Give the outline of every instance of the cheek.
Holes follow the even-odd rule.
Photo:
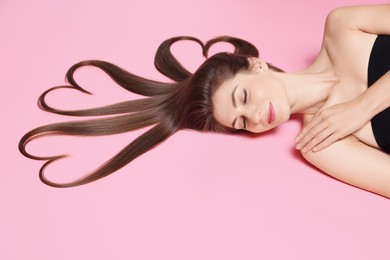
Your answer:
[[[279,98],[280,94],[279,89],[272,85],[271,82],[265,81],[263,82],[254,83],[251,87],[252,99],[255,101],[260,101],[266,99],[272,98],[273,99]]]
[[[268,92],[266,88],[259,86],[260,87],[255,87],[251,89],[250,94],[251,92],[251,98],[250,96],[251,101],[256,102],[254,103],[258,103],[260,102],[267,96],[267,92]]]

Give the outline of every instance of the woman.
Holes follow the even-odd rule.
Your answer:
[[[67,79],[71,86],[55,87],[43,93],[39,99],[40,108],[58,114],[77,116],[111,116],[97,119],[53,124],[37,128],[26,134],[21,140],[19,146],[20,151],[29,158],[47,161],[40,170],[41,180],[46,184],[57,187],[67,187],[85,184],[111,174],[181,129],[238,133],[244,130],[257,133],[269,130],[287,121],[292,113],[303,114],[304,126],[297,138],[297,147],[308,161],[332,176],[351,184],[390,198],[390,157],[384,152],[390,152],[389,116],[390,92],[390,39],[386,35],[390,35],[390,5],[367,6],[339,8],[331,12],[327,18],[322,48],[316,60],[305,70],[295,73],[286,73],[258,58],[258,51],[251,43],[232,37],[218,37],[204,44],[193,37],[178,37],[169,39],[161,44],[156,54],[155,63],[156,69],[176,83],[165,83],[148,80],[129,73],[109,63],[100,61],[87,61],[76,64],[67,72]],[[65,156],[40,157],[28,154],[25,149],[26,143],[39,136],[53,134],[94,136],[125,132],[150,125],[154,126],[131,143],[111,159],[91,173],[73,182],[60,184],[49,181],[44,174],[45,166]],[[72,79],[76,69],[86,64],[101,68],[121,86],[133,92],[148,97],[98,108],[73,111],[66,111],[49,107],[45,101],[46,93],[59,88],[73,88],[89,94]],[[180,40],[191,40],[201,44],[205,58],[209,49],[216,42],[225,41],[235,45],[235,53],[219,53],[207,59],[193,75],[174,58],[170,50],[171,45]]]

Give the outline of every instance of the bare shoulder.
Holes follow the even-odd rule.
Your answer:
[[[364,5],[352,6],[340,7],[332,10],[327,16],[325,29],[326,33],[332,34],[337,33],[344,32],[347,30],[360,31],[375,34],[386,34],[389,32],[390,20],[390,4],[379,4],[375,5]]]
[[[390,198],[390,156],[387,154],[377,149],[371,147],[361,142],[357,138],[350,136],[336,142],[327,148],[318,152],[310,152],[302,154],[305,159],[312,164],[326,173],[340,180],[355,186],[381,195]]]

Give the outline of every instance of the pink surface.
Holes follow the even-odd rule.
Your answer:
[[[237,1],[108,1],[33,1],[9,1],[0,2],[1,111],[2,161],[0,196],[0,259],[138,259],[236,259],[390,259],[390,200],[347,185],[326,176],[303,162],[293,148],[293,139],[299,130],[299,122],[291,121],[276,132],[255,138],[186,132],[180,132],[163,144],[113,175],[90,185],[68,189],[54,189],[40,183],[37,173],[42,163],[26,159],[18,153],[17,142],[25,132],[39,125],[69,119],[40,111],[36,105],[37,96],[49,87],[62,84],[66,70],[74,63],[86,59],[108,60],[142,76],[163,80],[153,66],[154,52],[161,41],[172,36],[191,35],[203,40],[225,34],[241,37],[257,44],[264,58],[287,70],[298,70],[307,65],[319,49],[325,17],[330,10],[338,6],[371,3],[371,0],[295,1],[282,0],[268,1],[249,0]],[[75,156],[50,168],[51,178],[59,180],[71,179],[95,167],[128,143],[138,132],[123,135],[98,138],[53,137],[36,141],[27,148],[41,154],[71,153]],[[70,92],[54,93],[50,101],[59,106],[71,108],[109,103],[132,96],[118,88],[100,71],[87,67],[76,74],[82,85],[96,94],[90,97]],[[174,48],[188,68],[194,69],[202,60],[198,46],[183,43]]]

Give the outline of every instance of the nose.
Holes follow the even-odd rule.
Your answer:
[[[261,112],[259,107],[255,105],[253,105],[247,109],[246,114],[247,119],[253,124],[256,125],[260,123],[261,116]]]

